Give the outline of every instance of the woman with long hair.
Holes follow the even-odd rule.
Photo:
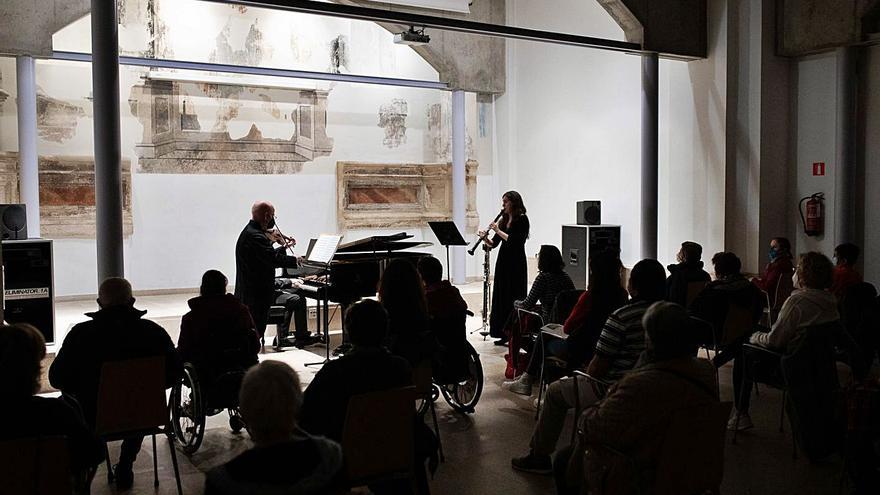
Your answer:
[[[429,320],[424,287],[420,276],[414,264],[404,259],[394,259],[386,268],[379,283],[378,298],[388,314],[389,325],[387,347],[392,353],[407,359],[412,366],[417,366],[422,360],[432,358],[438,347],[436,340],[429,330]]]
[[[527,266],[525,250],[525,243],[529,235],[529,222],[521,195],[515,191],[507,191],[502,197],[503,214],[499,222],[490,224],[489,229],[494,232],[494,236],[485,240],[485,248],[490,249],[500,246],[495,265],[494,285],[490,318],[490,336],[497,338],[496,345],[507,345],[508,338],[504,331],[506,322],[514,307],[514,301],[524,299],[527,293]],[[485,237],[487,232],[481,230],[480,235]]]

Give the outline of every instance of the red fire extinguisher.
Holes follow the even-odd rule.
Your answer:
[[[824,193],[819,192],[801,199],[799,205],[799,209],[804,229],[804,233],[808,236],[818,236],[823,234],[824,228]],[[804,212],[804,202],[806,202],[806,207]]]

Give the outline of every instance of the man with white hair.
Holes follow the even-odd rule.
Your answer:
[[[118,361],[162,355],[165,359],[165,384],[170,388],[181,376],[182,368],[175,346],[164,329],[156,323],[143,318],[146,312],[135,308],[131,285],[126,279],[113,277],[107,279],[100,284],[98,299],[99,311],[85,314],[92,320],[77,324],[70,330],[49,370],[50,383],[64,394],[75,398],[83,409],[84,419],[93,429],[97,412],[97,397],[102,366],[106,362]],[[117,489],[122,490],[130,488],[133,482],[132,466],[140,449],[143,435],[123,440],[119,461],[115,468]]]
[[[286,254],[287,247],[292,247],[294,243],[292,239],[284,238],[275,229],[275,208],[269,201],[256,201],[251,210],[251,219],[241,232],[237,241],[235,250],[236,264],[235,296],[250,309],[258,337],[263,342],[270,307],[275,300],[276,285],[275,280],[275,269],[281,267],[298,267],[298,258]],[[278,335],[277,346],[282,346],[285,335]],[[305,301],[302,300],[300,311],[305,317]],[[297,329],[301,332],[305,330],[306,335],[301,337],[308,338],[308,329]],[[273,248],[273,243],[281,244],[278,248]],[[285,323],[289,326],[289,320]]]
[[[205,491],[206,495],[233,495],[257,493],[279,493],[303,495],[331,493],[342,466],[342,449],[336,442],[323,437],[312,436],[299,429],[298,420],[303,396],[298,375],[291,367],[281,361],[266,361],[250,369],[243,380],[239,395],[241,412],[247,424],[246,428],[256,446],[226,464],[213,469],[207,474]]]

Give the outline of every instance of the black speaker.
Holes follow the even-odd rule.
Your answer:
[[[22,204],[0,204],[0,236],[4,240],[18,240],[27,239],[27,224],[26,205]]]
[[[54,295],[52,249],[52,240],[32,239],[16,241],[12,240],[2,241],[2,252],[4,275],[4,317],[8,323],[30,323],[40,330],[47,342],[54,342]]]
[[[601,202],[598,200],[587,200],[585,201],[581,201],[577,203],[577,225],[597,225],[601,224]]]
[[[562,253],[565,264],[565,270],[569,275],[577,289],[586,289],[588,281],[589,264],[588,263],[591,253],[599,252],[609,249],[620,250],[620,226],[602,225],[562,225]]]

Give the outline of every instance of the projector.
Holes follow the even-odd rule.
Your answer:
[[[424,45],[430,43],[430,36],[424,33],[424,29],[417,31],[412,27],[407,31],[401,32],[394,35],[394,43],[399,44],[413,46]]]

